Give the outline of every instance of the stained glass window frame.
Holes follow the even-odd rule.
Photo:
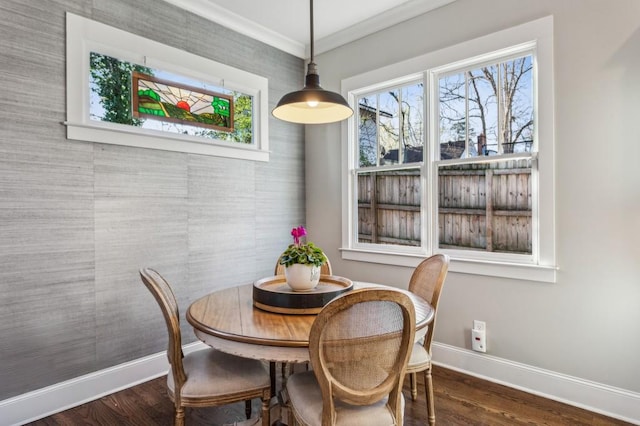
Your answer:
[[[173,81],[159,78],[139,72],[133,70],[132,75],[132,106],[131,110],[134,118],[145,117],[158,120],[191,125],[197,127],[201,127],[230,132],[234,130],[233,111],[233,97],[225,94],[214,92]],[[215,103],[217,99],[223,99],[227,101],[228,123],[224,126],[220,126],[208,123],[204,121],[191,121],[174,117],[170,115],[166,112],[167,115],[159,115],[144,111],[145,108],[140,105],[140,92],[141,82],[146,82],[153,83],[182,91],[193,93],[203,96],[210,96],[212,100],[211,104]],[[181,102],[187,102],[183,100],[189,96],[185,95],[176,97],[181,100],[175,103],[175,108],[183,109]],[[147,90],[152,90],[150,85],[146,85]],[[193,116],[199,116],[194,113],[189,110]],[[163,97],[154,92],[158,97]]]

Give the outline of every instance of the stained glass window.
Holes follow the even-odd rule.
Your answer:
[[[142,116],[167,121],[183,123],[226,131],[233,131],[233,98],[224,94],[209,92],[189,86],[163,80],[137,72],[132,73],[133,116],[137,118]]]
[[[90,85],[91,91],[89,115],[92,120],[114,122],[143,128],[220,140],[251,144],[253,140],[253,97],[249,95],[183,76],[129,62],[91,51],[90,58]]]

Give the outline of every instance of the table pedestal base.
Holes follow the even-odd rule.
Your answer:
[[[270,420],[272,426],[288,426],[288,408],[282,404],[281,398],[273,397],[270,403]],[[249,419],[232,423],[226,423],[222,426],[259,426],[263,423],[261,417],[253,417]]]

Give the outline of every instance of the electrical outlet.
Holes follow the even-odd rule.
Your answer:
[[[483,330],[472,330],[471,334],[472,340],[472,350],[480,352],[486,352],[486,332]]]
[[[473,330],[484,331],[486,331],[486,324],[484,321],[474,320],[473,323]]]
[[[471,344],[474,351],[482,352],[486,352],[486,324],[484,321],[474,320],[473,323],[473,328],[471,331],[471,337],[472,339]]]

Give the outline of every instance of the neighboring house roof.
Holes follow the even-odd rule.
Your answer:
[[[404,162],[406,163],[423,162],[423,148],[420,146],[416,147],[414,146],[410,146],[405,149],[404,154]],[[384,154],[383,159],[385,163],[393,164],[398,163],[399,159],[398,153],[398,149],[392,149]]]
[[[360,114],[365,114],[369,115],[373,119],[375,118],[376,112],[376,108],[361,103],[359,104]],[[392,117],[392,114],[386,111],[380,109],[379,114],[382,117]]]
[[[460,158],[465,150],[465,140],[459,140],[457,141],[451,141],[444,143],[440,143],[440,159],[443,160],[456,158]]]
[[[465,140],[453,141],[440,144],[440,159],[444,160],[461,157],[465,149]],[[423,162],[423,146],[409,146],[404,150],[405,163]],[[383,155],[383,159],[390,164],[398,163],[398,149],[391,149]]]

